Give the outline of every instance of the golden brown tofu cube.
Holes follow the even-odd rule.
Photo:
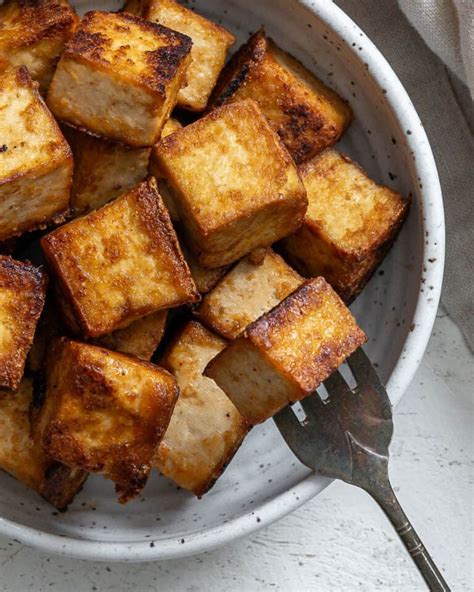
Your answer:
[[[307,161],[320,151],[336,143],[351,122],[352,112],[348,104],[304,67],[300,62],[276,46],[274,42],[266,36],[264,30],[259,30],[238,51],[223,70],[210,101],[210,107],[217,107],[227,103],[249,98],[256,101],[285,145],[297,164]]]
[[[248,424],[225,394],[211,379],[204,377],[202,373],[207,363],[225,347],[226,342],[195,322],[189,322],[170,347],[161,362],[164,367],[174,374],[180,390],[180,394],[168,428],[155,456],[153,464],[162,473],[173,480],[180,486],[200,496],[210,489],[235,454],[249,428]]]
[[[74,172],[71,193],[70,207],[75,214],[82,214],[99,208],[127,191],[147,177],[148,173],[148,164],[151,148],[132,148],[120,142],[111,141],[79,130],[68,126],[63,126],[63,131],[72,149],[74,160]]]
[[[205,117],[161,140],[153,154],[173,193],[179,216],[186,232],[186,238],[191,249],[204,267],[215,268],[231,263],[257,248],[267,246],[298,228],[303,219],[307,204],[305,192],[294,163],[254,101],[246,100],[216,109]]]
[[[138,494],[146,483],[151,466],[152,457],[167,428],[178,393],[175,380],[167,371],[142,360],[94,346],[62,338],[57,340],[48,358],[45,399],[35,418],[34,431],[46,454],[68,466],[102,474],[115,482],[119,501],[124,503]]]
[[[178,93],[178,106],[193,111],[201,111],[205,109],[209,97],[224,64],[227,52],[235,41],[235,37],[229,31],[173,0],[128,0],[124,10],[128,11],[187,35],[192,39],[191,62],[186,73],[187,85]]]
[[[31,430],[29,416],[30,408],[33,398],[33,387],[31,379],[24,378],[21,383],[16,393],[0,392],[0,468],[39,493],[48,501],[63,511],[81,488],[87,476],[87,472],[77,469],[72,469],[47,457],[31,436]]]
[[[93,11],[85,15],[72,39],[66,44],[66,48],[59,62],[48,92],[47,101],[51,110],[58,119],[102,136],[136,147],[152,146],[160,137],[162,127],[176,104],[178,92],[185,82],[186,69],[190,60],[191,40],[184,35],[127,13],[109,13]]]
[[[282,241],[281,247],[288,260],[306,276],[323,275],[345,302],[349,303],[359,294],[395,240],[409,209],[409,201],[404,199],[396,192],[371,180],[357,164],[333,150],[328,150],[303,166],[300,172],[307,191],[309,204],[304,223],[300,229]]]
[[[246,328],[245,332],[220,353],[208,364],[204,374],[215,380],[245,418],[252,424],[259,423],[272,416],[285,406],[309,395],[354,351],[367,340],[365,334],[357,325],[349,310],[325,280],[319,277],[306,282],[271,311]]]
[[[168,311],[162,310],[132,322],[129,326],[123,329],[119,329],[98,339],[97,344],[112,350],[128,354],[149,362],[163,337],[165,330]]]
[[[128,326],[133,321],[163,309],[194,302],[199,299],[199,294],[182,254],[167,211],[157,191],[156,181],[151,177],[105,207],[68,223],[42,238],[41,245],[49,265],[57,277],[61,294],[68,304],[81,332],[87,337],[97,337]]]
[[[270,310],[302,284],[303,278],[271,250],[268,250],[262,262],[253,263],[250,257],[244,258],[230,271],[224,277],[211,292],[204,297],[196,313],[201,322],[219,334],[229,339],[234,339],[251,323]]]
[[[38,82],[42,93],[46,92],[65,44],[72,35],[79,20],[78,16],[66,0],[6,0],[0,8],[0,66],[27,66],[31,77]]]
[[[33,341],[36,326],[45,302],[47,278],[44,272],[30,264],[17,261],[7,256],[0,256],[0,389],[16,389],[19,385],[23,374],[26,358]]]
[[[21,67],[16,69],[9,69],[0,76],[0,171],[0,242],[29,230],[40,227],[67,209],[73,168],[72,153],[60,130],[38,92],[36,83],[32,82],[27,69]]]

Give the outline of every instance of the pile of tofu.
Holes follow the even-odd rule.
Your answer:
[[[0,7],[0,433],[0,468],[31,487],[60,510],[66,508],[92,472],[112,480],[121,504],[140,494],[153,468],[199,497],[208,491],[225,469],[252,426],[265,421],[287,405],[310,395],[367,338],[346,306],[357,297],[396,238],[409,209],[409,201],[391,189],[377,184],[353,161],[333,148],[353,118],[349,105],[259,29],[225,64],[235,35],[175,0],[129,0],[119,13],[92,11],[80,19],[66,0],[6,0]]]

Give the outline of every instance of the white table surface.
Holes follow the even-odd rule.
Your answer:
[[[126,565],[91,563],[48,555],[0,537],[0,590],[10,592],[41,591],[80,592],[87,591],[142,592],[159,590],[164,592],[185,591],[193,592],[275,590],[302,592],[309,590],[348,591],[397,590],[410,591],[425,590],[424,585],[384,516],[367,495],[343,483],[334,483],[325,492],[291,515],[250,537],[215,551],[197,557],[152,564]],[[391,469],[392,482],[405,509],[454,591],[474,591],[473,494],[473,420],[474,368],[473,359],[458,329],[444,313],[440,311],[425,358],[405,397],[396,410]]]

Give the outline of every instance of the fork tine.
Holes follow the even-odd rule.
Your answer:
[[[320,417],[321,409],[324,405],[324,403],[316,391],[304,399],[300,400],[300,403],[308,418],[313,417]]]
[[[296,450],[300,436],[301,431],[303,427],[289,405],[273,416],[273,419],[277,426],[282,436],[292,451],[296,454]]]
[[[365,352],[360,347],[346,360],[355,378],[358,385],[359,386],[369,383],[378,388],[383,388],[380,379],[377,374]]]
[[[352,394],[352,391],[340,372],[336,370],[323,382],[329,395],[330,401],[332,396],[339,397]]]

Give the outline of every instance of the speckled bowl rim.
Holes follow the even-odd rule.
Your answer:
[[[361,34],[364,38],[365,58],[371,77],[378,87],[386,90],[386,101],[401,129],[417,131],[407,137],[408,146],[415,156],[415,166],[420,182],[419,200],[423,210],[423,226],[427,239],[422,248],[426,282],[432,288],[429,292],[419,290],[413,321],[413,331],[408,334],[401,354],[387,384],[387,389],[394,405],[398,403],[412,379],[421,361],[429,339],[435,319],[441,291],[444,266],[445,231],[442,195],[436,165],[426,134],[410,98],[389,64],[376,47],[353,21],[333,2],[300,0],[300,4],[317,17],[331,30],[345,40],[350,49],[357,55],[356,48],[351,48],[351,43],[359,45]],[[256,509],[224,524],[188,535],[185,540],[177,538],[157,541],[151,546],[150,541],[133,543],[113,543],[75,539],[47,533],[0,518],[0,533],[46,552],[87,560],[137,562],[161,560],[189,556],[211,550],[254,532],[276,521],[298,508],[323,490],[332,481],[310,475],[289,490],[261,505],[258,509],[259,522],[255,520]]]

